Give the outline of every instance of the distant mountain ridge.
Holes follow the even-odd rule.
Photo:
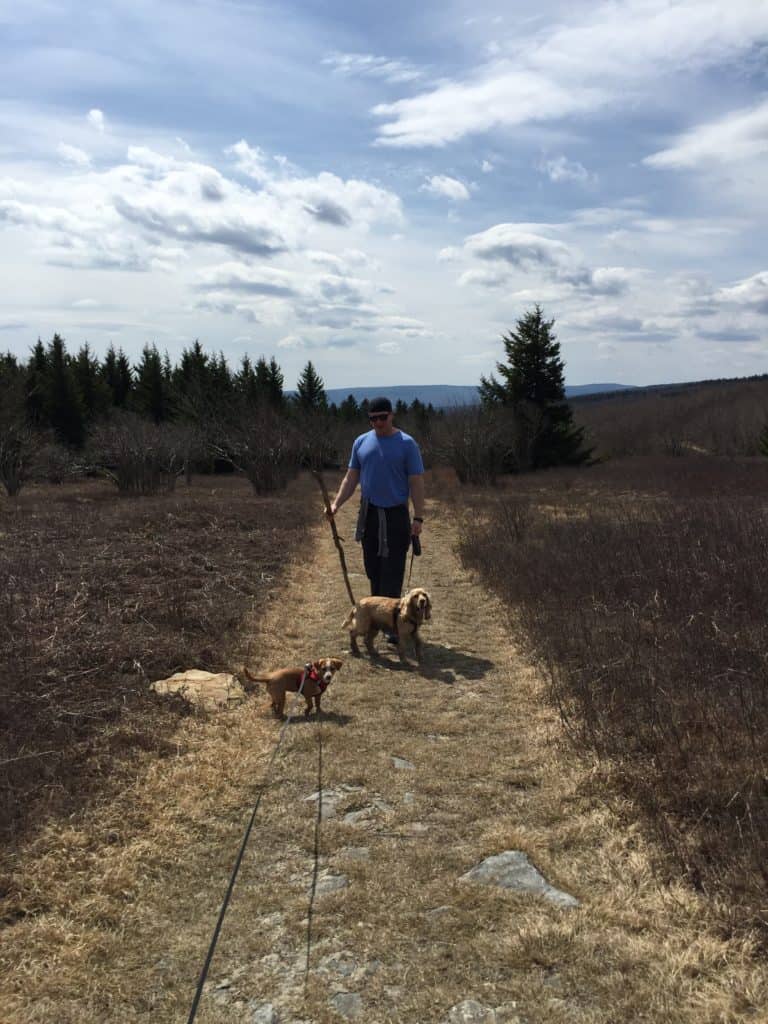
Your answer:
[[[393,404],[402,401],[409,405],[417,398],[426,405],[431,404],[436,408],[449,408],[479,403],[479,394],[477,385],[425,385],[419,386],[401,385],[396,386],[333,388],[326,388],[326,393],[329,403],[341,404],[351,393],[357,402],[383,395],[389,397]],[[614,383],[595,383],[591,384],[566,387],[566,396],[570,397],[625,390],[634,386]]]

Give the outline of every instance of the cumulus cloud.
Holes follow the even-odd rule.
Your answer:
[[[768,6],[749,0],[733,0],[726,6],[691,0],[627,0],[583,7],[567,24],[515,41],[507,56],[493,59],[460,81],[446,81],[418,95],[374,107],[373,113],[384,120],[376,142],[388,146],[442,146],[467,134],[498,127],[544,122],[598,110],[610,104],[636,100],[637,95],[657,88],[662,77],[682,67],[696,70],[719,65],[768,39]]]
[[[105,131],[105,117],[103,112],[97,108],[92,108],[87,115],[87,122],[100,133],[103,134]]]
[[[731,305],[736,305],[748,308],[762,314],[768,314],[768,271],[761,271],[747,278],[730,287],[722,288],[715,295],[715,300]]]
[[[91,167],[91,159],[89,155],[79,147],[62,142],[57,145],[57,152],[62,159],[67,163],[72,164],[81,169],[86,169]]]
[[[751,108],[733,112],[721,119],[703,124],[680,136],[673,145],[645,158],[643,162],[652,168],[678,170],[720,164],[736,163],[768,153],[768,99]]]
[[[570,161],[563,155],[541,161],[539,168],[553,183],[572,182],[583,185],[594,183],[594,177],[579,161]]]
[[[491,289],[508,287],[513,272],[538,273],[548,280],[574,290],[595,295],[618,295],[627,291],[634,276],[633,272],[623,267],[589,267],[578,252],[564,242],[530,230],[529,226],[508,223],[496,225],[485,231],[465,238],[463,255],[491,264],[491,267],[469,268],[459,278],[460,285],[476,285]]]
[[[266,153],[257,146],[251,146],[242,138],[241,140],[225,149],[225,153],[234,157],[236,170],[260,183],[268,181],[271,177],[268,167],[268,158]]]
[[[470,193],[466,186],[459,180],[445,175],[436,175],[430,177],[420,186],[420,190],[431,194],[437,196],[445,197],[455,201],[462,201],[470,199]]]
[[[321,63],[332,68],[334,74],[346,77],[367,77],[380,79],[395,84],[413,82],[423,77],[423,72],[407,61],[368,54],[335,52],[328,55],[322,59]]]

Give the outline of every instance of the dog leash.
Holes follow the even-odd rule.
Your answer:
[[[421,556],[421,545],[420,538],[415,535],[411,535],[411,554],[408,577],[408,587],[410,588],[411,577],[413,566],[414,556]]]
[[[192,1024],[195,1018],[226,912],[228,908],[236,880],[265,787],[265,782],[262,783],[238,853],[202,970],[188,1018],[187,1024]],[[274,763],[288,725],[293,717],[293,712],[302,693],[304,684],[313,666],[308,662],[304,668],[301,681],[290,713],[283,724],[271,757],[264,774],[265,781]]]

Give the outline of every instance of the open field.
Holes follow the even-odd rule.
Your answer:
[[[605,778],[630,798],[668,857],[663,872],[682,872],[700,891],[722,898],[723,928],[759,927],[768,938],[768,625],[764,616],[768,598],[768,461],[695,458],[627,459],[580,473],[559,471],[515,480],[495,500],[486,493],[473,496],[462,533],[461,552],[510,607],[532,657],[543,667],[550,681],[550,694],[576,747],[599,759]]]
[[[0,684],[4,719],[0,743],[0,837],[10,852],[29,826],[75,812],[94,789],[115,785],[116,764],[126,765],[140,753],[151,759],[171,753],[166,737],[185,706],[161,707],[147,692],[147,682],[191,665],[216,671],[228,666],[233,646],[239,644],[244,616],[257,614],[269,599],[286,563],[301,551],[310,500],[316,505],[320,496],[307,479],[292,487],[287,497],[255,498],[245,480],[225,476],[204,478],[171,494],[138,500],[121,498],[110,484],[91,481],[55,486],[29,486],[16,500],[0,500]],[[24,899],[6,909],[12,916],[30,910]]]
[[[442,498],[429,501],[423,556],[414,566],[414,580],[432,591],[436,617],[425,633],[425,660],[420,669],[402,669],[387,650],[377,663],[349,658],[340,625],[348,604],[329,532],[318,516],[315,484],[302,479],[277,505],[284,525],[302,505],[313,525],[301,544],[280,534],[247,564],[271,565],[265,589],[236,600],[242,614],[229,628],[219,619],[189,640],[181,655],[151,665],[162,675],[215,642],[207,665],[271,667],[339,653],[347,662],[323,700],[323,720],[291,723],[271,774],[264,776],[279,731],[263,693],[221,714],[192,715],[144,700],[131,721],[156,721],[164,746],[129,744],[109,764],[110,777],[78,801],[52,806],[16,837],[11,909],[0,935],[0,1020],[5,1024],[62,1024],[184,1021],[252,802],[265,781],[263,802],[219,942],[198,1019],[206,1023],[276,1019],[282,1024],[333,1024],[350,1005],[370,1024],[448,1022],[451,1007],[473,998],[496,1024],[738,1024],[765,1020],[768,975],[755,932],[723,929],[726,902],[697,890],[673,872],[659,873],[665,850],[643,820],[634,797],[618,788],[600,760],[576,752],[549,702],[548,677],[533,665],[520,619],[457,559],[459,512],[473,508],[477,525],[492,495],[441,485]],[[569,911],[538,898],[469,884],[459,877],[484,858],[507,849],[523,850],[551,883],[580,899]],[[275,504],[239,495],[233,481],[223,503],[198,486],[165,500],[205,510],[197,526],[227,515],[225,552],[247,507],[275,522]],[[524,480],[555,520],[585,486],[601,499],[618,481],[596,476],[540,474]],[[350,541],[354,512],[348,505],[340,521],[357,594],[366,592],[356,548]],[[135,504],[158,522],[158,498]],[[117,727],[109,721],[94,726],[93,738]],[[271,1003],[277,1018],[255,1016]],[[317,818],[319,790],[328,816]]]

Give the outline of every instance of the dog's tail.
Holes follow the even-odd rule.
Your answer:
[[[349,628],[352,624],[355,618],[356,611],[357,609],[355,605],[353,607],[344,621],[341,628]]]
[[[249,669],[244,665],[242,668],[242,673],[244,677],[248,680],[253,683],[263,683],[267,682],[267,677],[255,675],[249,671]]]

